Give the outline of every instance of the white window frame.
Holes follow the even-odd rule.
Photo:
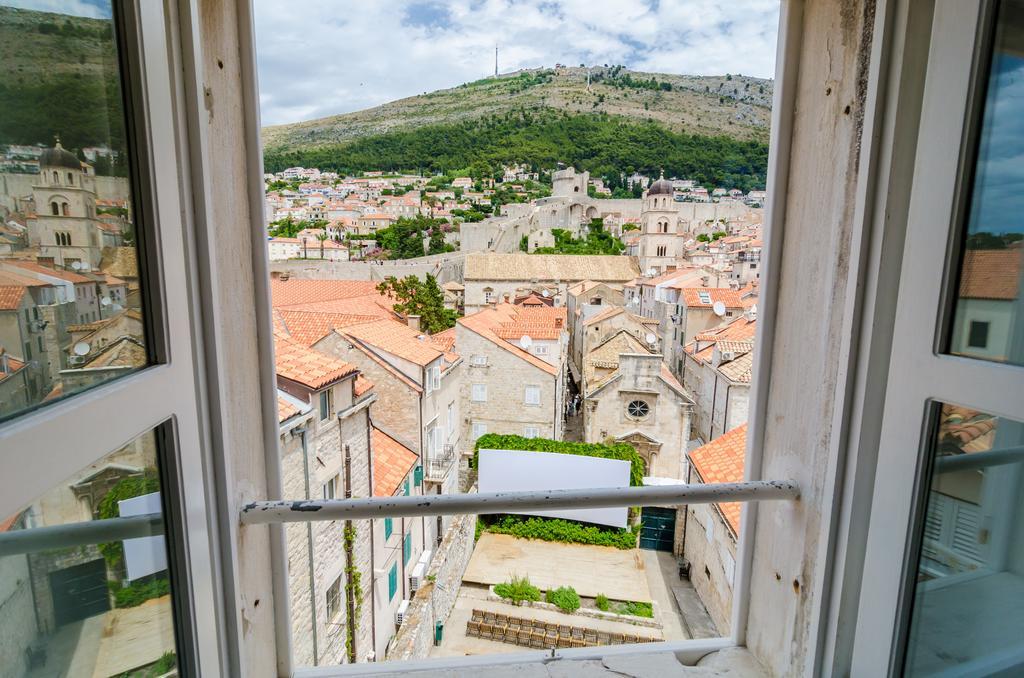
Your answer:
[[[179,18],[175,7],[165,8],[163,3],[133,0],[123,3],[124,74],[137,104],[125,113],[138,129],[131,150],[131,165],[148,189],[132,197],[137,221],[144,224],[148,263],[139,269],[146,274],[144,322],[154,329],[146,344],[157,363],[126,376],[44,406],[0,424],[0,446],[6,456],[0,480],[0,515],[10,515],[67,479],[72,474],[151,431],[168,441],[160,460],[175,482],[161,490],[173,496],[174,510],[165,516],[171,558],[183,569],[187,580],[173,582],[174,613],[186,637],[177,637],[176,651],[182,671],[207,675],[231,674],[230,646],[242,638],[225,628],[220,559],[229,560],[233,545],[218,546],[227,521],[216,513],[227,506],[209,484],[218,463],[211,451],[207,372],[203,365],[204,333],[196,307],[206,298],[195,272],[197,222],[191,205],[181,199],[191,195],[191,139],[186,137],[184,116],[194,103],[183,80],[179,45],[168,38],[180,30],[166,23],[169,17]]]
[[[487,402],[487,384],[481,383],[475,383],[471,385],[471,401],[480,403]]]
[[[539,385],[529,384],[524,386],[524,397],[523,401],[525,405],[532,406],[541,406],[541,388]],[[535,398],[531,398],[531,394],[535,394]]]
[[[539,438],[539,427],[535,425],[525,425],[524,428],[524,432],[523,437],[528,439]]]
[[[487,434],[487,424],[482,422],[473,422],[471,425],[471,433],[473,440],[475,440],[482,436]]]
[[[486,355],[478,354],[474,354],[471,358],[471,365],[478,367],[486,366],[488,364],[488,360]]]
[[[987,9],[986,0],[937,0],[935,8],[907,224],[890,363],[897,366],[887,380],[876,467],[885,471],[875,474],[852,656],[852,675],[885,675],[901,668],[904,639],[899,637],[899,625],[908,621],[907,596],[913,594],[907,575],[916,569],[909,536],[918,513],[920,463],[932,450],[926,445],[934,403],[956,403],[999,416],[1024,421],[1024,367],[940,353],[938,337],[956,299],[948,295],[948,277],[955,274],[949,246],[962,225],[953,219],[971,190],[962,184],[962,162],[972,162],[960,143],[935,143],[936,139],[963,139],[977,81],[974,76],[980,33]]]

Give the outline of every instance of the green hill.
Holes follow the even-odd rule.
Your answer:
[[[105,144],[119,150],[124,145],[124,127],[111,22],[52,13],[0,7],[0,111],[0,144],[16,144],[53,143],[55,135],[59,135],[65,147],[76,149],[84,146]]]
[[[366,110],[299,123],[263,128],[266,171],[301,165],[346,172],[380,170],[459,171],[474,165],[492,167],[515,162],[547,167],[563,161],[602,177],[634,170],[690,177],[728,188],[763,188],[766,169],[772,81],[739,76],[707,77],[641,73],[615,66],[589,69],[581,68],[563,68],[523,71],[396,101]]]

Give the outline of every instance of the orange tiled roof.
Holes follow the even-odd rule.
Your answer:
[[[549,374],[556,374],[556,367],[520,348],[517,342],[526,332],[523,327],[516,329],[520,313],[532,311],[507,303],[501,303],[492,308],[487,308],[473,314],[460,318],[457,322],[464,327],[489,340]],[[557,309],[562,314],[563,326],[566,311],[565,306]],[[498,329],[508,338],[499,335]],[[537,336],[530,333],[531,338]]]
[[[272,306],[276,308],[293,307],[297,305],[331,301],[356,299],[362,297],[377,297],[389,310],[393,303],[377,291],[375,281],[349,280],[271,279],[271,288]]]
[[[745,459],[747,424],[742,424],[688,454],[688,458],[700,477],[701,482],[708,484],[739,482],[743,480]],[[741,504],[737,502],[715,504],[735,536],[739,534]]]
[[[9,261],[10,265],[16,266],[26,271],[51,276],[76,284],[94,282],[89,278],[84,276],[70,271],[59,270],[32,262],[24,261]]]
[[[697,360],[704,362],[710,361],[712,356],[715,344],[721,341],[744,342],[753,342],[756,335],[756,319],[748,319],[744,316],[740,316],[732,320],[699,334],[689,343],[684,348],[685,352],[691,355]],[[698,344],[708,344],[701,347],[699,351],[694,352]]]
[[[350,364],[309,348],[293,340],[279,335],[275,337],[275,363],[277,375],[304,385],[312,389],[319,389],[357,371],[356,367]]]
[[[366,378],[361,374],[356,377],[354,388],[354,394],[356,397],[360,397],[366,393],[374,387],[373,382]]]
[[[18,285],[8,285],[0,284],[0,310],[17,310],[23,297],[27,290],[26,286]]]
[[[433,343],[427,335],[417,331],[405,324],[394,320],[382,319],[346,327],[339,330],[346,336],[357,340],[365,345],[371,346],[419,365],[424,366],[438,359],[445,351]]]
[[[279,424],[285,421],[299,413],[299,410],[290,402],[279,394],[278,393],[277,400],[278,406]]]
[[[1001,300],[1013,300],[1017,298],[1020,281],[1021,255],[1022,250],[1017,248],[998,250],[967,250],[965,253],[959,291],[960,297],[967,298]]]
[[[335,329],[375,320],[377,316],[371,315],[357,315],[312,311],[284,309],[278,309],[277,315],[287,332],[290,338],[306,346],[311,346]]]
[[[456,329],[453,327],[429,336],[432,342],[446,352],[452,352],[455,350],[456,334]]]
[[[728,308],[740,308],[744,307],[741,291],[721,288],[687,287],[682,290],[683,299],[688,307],[699,307],[708,308],[712,307],[715,302],[721,301]],[[701,300],[701,293],[706,292],[709,299],[707,303]]]
[[[940,442],[947,446],[953,446],[953,453],[970,453],[986,451],[992,449],[997,427],[997,418],[992,415],[951,404],[943,404],[941,412],[939,431]]]
[[[373,495],[388,497],[394,495],[418,460],[418,456],[411,450],[374,426],[371,435],[373,451]]]

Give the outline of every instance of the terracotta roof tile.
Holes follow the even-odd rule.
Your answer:
[[[954,453],[970,453],[986,451],[992,449],[997,428],[998,420],[995,416],[985,413],[951,404],[944,404],[941,411],[939,437],[947,451]]]
[[[959,296],[963,298],[1002,300],[1013,300],[1017,298],[1020,284],[1021,248],[1012,248],[999,250],[966,250],[964,258],[959,290]]]
[[[740,291],[723,288],[686,287],[682,289],[683,302],[689,307],[711,308],[715,302],[721,301],[728,308],[744,308],[742,295]],[[706,302],[702,297],[707,298]]]
[[[747,424],[742,424],[688,454],[690,462],[704,484],[741,482],[744,477]],[[737,502],[715,504],[730,528],[734,536],[739,535],[741,504]]]
[[[387,497],[394,495],[417,462],[418,456],[411,450],[374,426],[371,435],[373,451],[373,495]]]
[[[277,397],[279,422],[280,424],[299,413],[299,410],[290,402],[279,394]]]
[[[27,291],[27,287],[20,285],[6,285],[0,284],[0,310],[17,310],[23,297]]]
[[[375,320],[377,316],[371,315],[356,315],[315,311],[283,309],[277,309],[277,313],[290,338],[306,346],[311,346],[335,329]]]
[[[377,320],[343,328],[339,330],[344,335],[368,345],[422,366],[428,365],[443,355],[444,351],[432,342],[428,336],[411,328],[407,324],[392,320]]]
[[[309,348],[293,340],[279,335],[275,337],[275,363],[277,375],[313,389],[320,389],[336,381],[357,371],[356,367],[350,364]]]
[[[360,397],[372,389],[374,386],[373,382],[366,378],[361,374],[356,377],[354,388],[354,394],[356,397]]]
[[[520,314],[524,312],[523,308],[512,304],[502,303],[492,308],[487,308],[457,320],[458,324],[489,340],[538,368],[550,374],[556,374],[556,367],[518,347],[518,339],[528,332],[518,331],[524,328],[517,325]],[[562,317],[565,317],[566,308],[561,306]],[[509,338],[499,336],[498,329]]]

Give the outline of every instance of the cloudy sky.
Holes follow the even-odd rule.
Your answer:
[[[254,0],[263,125],[278,124],[364,109],[391,100],[453,86],[493,74],[495,44],[499,47],[500,72],[565,64],[621,64],[641,71],[711,75],[730,73],[766,77],[773,75],[779,0],[486,0],[416,1]]]

